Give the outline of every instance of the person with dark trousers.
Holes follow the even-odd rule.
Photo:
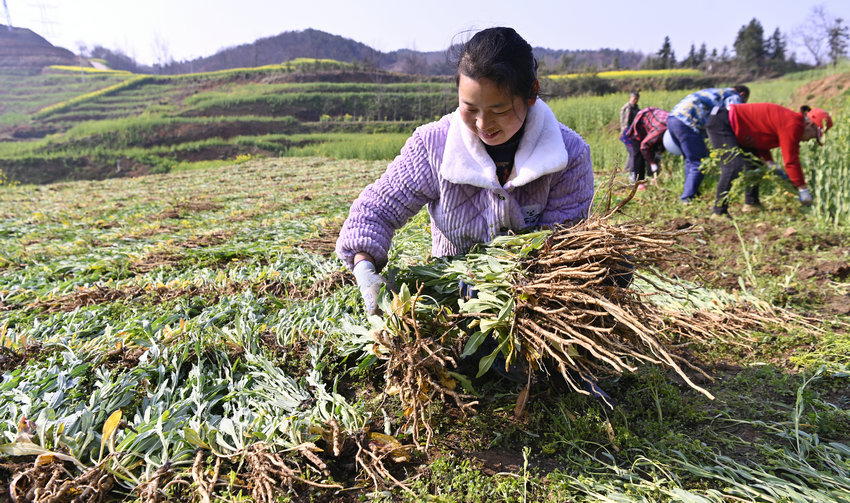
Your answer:
[[[646,166],[650,165],[652,177],[656,175],[658,167],[655,161],[655,155],[664,148],[663,137],[667,129],[668,112],[656,107],[648,107],[639,111],[624,136],[632,144],[626,144],[629,151],[629,165],[631,169],[631,182],[644,181],[646,173]],[[645,184],[639,183],[638,190],[645,190]]]
[[[627,151],[628,156],[626,166],[627,171],[630,173],[630,183],[635,183],[636,179],[633,174],[636,170],[635,164],[636,160],[636,146],[625,136],[639,110],[638,104],[639,98],[639,92],[633,91],[630,95],[629,100],[621,107],[619,120],[620,132],[620,141],[622,141]]]
[[[629,101],[624,104],[620,111],[620,129],[621,135],[630,126],[639,110],[638,103],[640,96],[639,91],[634,91],[630,93]]]
[[[667,123],[667,127],[675,143],[680,149],[685,159],[685,178],[683,192],[679,198],[682,203],[689,203],[698,193],[700,184],[703,178],[703,174],[700,168],[702,159],[709,155],[705,143],[705,125],[712,108],[740,103],[744,103],[748,100],[750,92],[747,86],[739,85],[732,88],[710,88],[697,91],[685,97],[670,111]]]
[[[743,170],[758,169],[757,161],[752,158],[757,157],[771,165],[774,161],[769,150],[780,147],[788,179],[797,188],[800,203],[807,206],[812,204],[812,195],[805,182],[799,157],[799,142],[816,138],[820,145],[822,133],[832,127],[833,122],[828,113],[821,109],[802,106],[799,113],[785,107],[770,103],[754,103],[750,104],[738,104],[713,109],[706,122],[706,131],[714,149],[720,149],[721,173],[718,183],[713,214],[728,216],[728,198],[732,183]],[[745,204],[742,211],[747,212],[760,208],[757,184],[745,188]],[[742,152],[752,155],[746,157]]]

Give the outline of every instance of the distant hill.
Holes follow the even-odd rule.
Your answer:
[[[388,52],[382,52],[354,40],[314,29],[287,31],[278,35],[259,39],[253,42],[221,50],[210,56],[167,64],[160,68],[147,68],[155,73],[177,74],[207,72],[235,68],[248,68],[280,63],[296,58],[315,58],[362,64],[364,68],[372,68],[401,73],[425,75],[449,75],[455,73],[449,50],[426,52],[404,49]],[[637,68],[646,57],[640,52],[610,49],[590,50],[557,50],[542,48],[534,48],[535,53],[543,68],[555,71],[577,71],[589,69]],[[126,68],[126,55],[123,61],[114,61],[113,68]],[[102,53],[97,55],[112,63],[108,55]]]
[[[42,37],[29,29],[13,27],[9,29],[8,25],[0,25],[0,72],[39,73],[44,66],[59,64],[69,65],[78,64],[78,57],[69,50],[54,46]]]
[[[300,31],[290,31],[237,46],[223,49],[210,56],[185,61],[171,62],[161,66],[139,65],[131,58],[121,52],[98,46],[91,51],[91,57],[102,59],[113,69],[142,73],[182,74],[207,72],[238,68],[249,68],[280,63],[297,58],[329,59],[362,65],[364,69],[371,68],[400,73],[424,75],[452,75],[454,71],[450,50],[425,52],[403,49],[390,52],[382,52],[354,40],[314,29],[307,29]],[[42,37],[28,29],[0,26],[0,71],[9,70],[37,73],[45,66],[53,64],[78,64],[78,59],[71,51],[54,46]],[[534,51],[544,71],[563,72],[618,68],[637,69],[646,57],[640,52],[611,49],[587,50],[560,50],[536,47]]]

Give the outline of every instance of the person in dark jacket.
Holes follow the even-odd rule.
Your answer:
[[[630,95],[629,101],[624,104],[620,111],[620,129],[622,135],[632,123],[639,110],[638,103],[640,96],[638,91],[633,91]]]

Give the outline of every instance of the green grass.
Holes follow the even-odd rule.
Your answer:
[[[758,214],[740,214],[740,196],[731,201],[734,223],[708,219],[717,172],[708,172],[702,195],[690,206],[674,204],[682,185],[681,160],[667,157],[657,185],[637,194],[618,218],[664,228],[700,228],[684,245],[693,251],[702,277],[682,276],[676,290],[654,299],[684,310],[685,298],[712,306],[734,301],[790,310],[786,323],[742,334],[746,339],[690,342],[686,353],[716,380],[702,383],[716,398],[710,401],[654,366],[602,378],[599,384],[619,402],[615,409],[551,383],[534,385],[525,419],[512,418],[518,388],[489,376],[472,382],[481,396],[477,414],[462,419],[448,404],[436,406],[432,451],[389,468],[411,491],[356,480],[352,453],[336,458],[328,441],[331,417],[353,438],[366,425],[410,443],[397,397],[382,397],[383,369],[367,364],[373,342],[355,285],[328,282],[345,269],[333,253],[334,236],[358,192],[380,175],[411,132],[381,133],[262,134],[188,140],[142,148],[148,134],[188,127],[213,128],[227,121],[287,126],[286,118],[143,116],[79,124],[52,138],[2,145],[2,156],[20,162],[37,150],[48,159],[82,155],[114,163],[115,155],[163,165],[170,173],[132,178],[53,183],[49,185],[0,184],[0,340],[4,362],[19,357],[0,380],[0,436],[13,443],[22,415],[36,422],[35,442],[48,449],[63,450],[90,467],[98,461],[106,417],[120,409],[129,427],[117,430],[107,466],[130,501],[139,499],[130,489],[153,479],[160,465],[172,467],[164,497],[188,501],[195,448],[206,450],[205,475],[212,476],[213,451],[225,459],[214,499],[253,502],[245,485],[244,446],[266,441],[315,481],[328,478],[295,451],[304,441],[317,444],[334,480],[348,485],[351,499],[382,501],[850,501],[849,319],[843,312],[850,287],[845,271],[848,224],[844,213],[847,149],[846,98],[829,103],[836,123],[823,148],[805,146],[802,159],[818,203],[805,209],[779,183],[764,180],[764,210]],[[600,184],[626,156],[615,131],[618,111],[628,97],[624,95],[550,101],[558,118],[588,139]],[[192,76],[157,83],[156,92],[125,88],[107,97],[99,95],[66,109],[69,115],[104,101],[109,109],[136,108],[149,98],[171,113],[180,109],[179,86],[210,82],[214,77]],[[427,214],[421,213],[395,236],[390,265],[399,270],[428,260],[430,246]],[[753,96],[786,104],[796,87],[828,71],[751,84]],[[671,108],[686,92],[643,92],[640,105]],[[338,497],[337,493],[296,484],[293,492],[278,495],[279,501]],[[176,160],[182,154],[231,148],[232,159]],[[358,123],[353,118],[299,125],[307,131]],[[23,97],[9,117],[32,113],[40,99]],[[9,480],[18,461],[31,467],[31,458],[6,457],[0,471]],[[320,93],[332,87],[306,85],[293,92]],[[248,152],[279,150],[293,157],[279,158]]]
[[[284,155],[290,157],[318,156],[333,159],[387,160],[397,156],[409,135],[405,133],[397,133],[395,134],[326,134],[294,135],[288,138],[294,143],[309,142],[305,145],[287,148]]]
[[[382,173],[387,163],[300,157],[285,159],[243,159],[207,169],[128,179],[0,187],[0,299],[0,339],[11,352],[39,351],[0,383],[0,434],[13,441],[21,414],[36,420],[39,445],[66,449],[89,466],[97,460],[104,420],[117,408],[134,431],[122,428],[115,436],[117,454],[109,464],[127,488],[150,478],[167,459],[177,474],[191,467],[196,445],[214,446],[220,453],[238,453],[241,445],[263,439],[284,450],[304,441],[323,442],[317,431],[332,416],[353,433],[369,420],[379,430],[402,419],[394,398],[382,398],[368,386],[381,386],[381,369],[359,366],[372,339],[355,327],[367,327],[355,286],[341,286],[312,299],[305,292],[342,266],[329,247],[313,252],[308,244],[338,227],[356,193]],[[435,418],[436,440],[430,461],[418,453],[411,464],[393,467],[395,477],[407,477],[412,494],[397,489],[372,495],[370,484],[357,492],[362,499],[421,501],[681,501],[767,501],[778,496],[837,502],[850,496],[847,480],[848,337],[841,319],[822,311],[823,302],[803,298],[820,286],[818,277],[792,276],[801,297],[788,297],[786,306],[821,313],[823,332],[816,339],[798,332],[793,321],[752,337],[746,345],[710,340],[692,349],[717,381],[706,384],[717,399],[709,401],[652,366],[599,382],[620,403],[612,412],[599,402],[552,385],[535,386],[524,421],[511,419],[517,388],[496,378],[475,381],[482,396],[478,414],[462,420],[440,407]],[[800,210],[790,201],[769,201],[766,214],[738,218],[742,234],[700,216],[709,196],[689,208],[669,204],[679,182],[666,173],[656,190],[640,193],[622,218],[665,226],[677,217],[708,226],[715,235],[700,249],[717,258],[705,270],[743,274],[742,247],[747,247],[754,272],[747,294],[773,300],[775,277],[765,269],[785,250],[795,251],[782,260],[790,269],[832,262],[841,248],[822,244],[844,234],[817,228],[815,215]],[[396,236],[390,261],[398,267],[425,261],[430,246],[426,216],[421,214]],[[136,296],[52,310],[96,285],[122,292],[139,291]],[[245,490],[219,488],[216,494],[228,501],[251,501]],[[800,228],[795,236],[771,240],[759,224],[779,233],[791,224]],[[321,454],[336,471],[349,462]],[[235,461],[224,469],[246,476]],[[159,257],[149,270],[135,265]],[[848,288],[846,281],[834,281],[838,293]],[[186,498],[174,484],[168,495]],[[106,356],[120,344],[125,352]],[[223,239],[199,240],[223,232]]]

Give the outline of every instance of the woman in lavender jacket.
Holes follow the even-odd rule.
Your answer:
[[[337,254],[352,268],[369,314],[377,313],[377,296],[384,279],[378,272],[385,266],[393,234],[426,204],[431,218],[432,255],[437,257],[466,253],[474,244],[488,242],[496,236],[525,229],[575,221],[587,217],[593,194],[593,178],[589,146],[578,134],[558,122],[550,108],[538,98],[537,64],[530,45],[511,28],[491,28],[477,33],[462,48],[457,71],[459,106],[457,110],[435,122],[418,127],[381,178],[367,187],[353,204],[336,245]]]

